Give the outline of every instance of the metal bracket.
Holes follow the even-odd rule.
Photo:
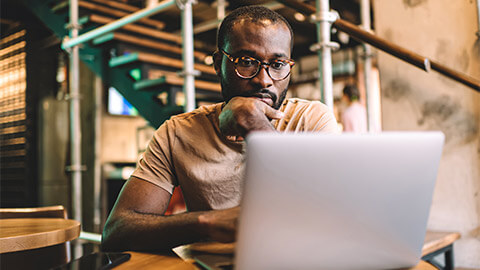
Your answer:
[[[62,43],[63,44],[70,40],[70,37],[67,35],[63,38]],[[66,49],[63,49],[68,53],[70,54],[72,52],[72,48],[74,47],[70,47]],[[78,48],[82,48],[83,46],[83,44],[79,44],[75,46],[78,46]]]
[[[197,3],[197,0],[175,0],[175,1],[177,5],[180,10],[183,10],[186,4],[192,4],[192,5]]]
[[[310,51],[315,52],[323,49],[324,48],[329,48],[333,50],[337,50],[340,48],[340,44],[336,42],[329,42],[325,43],[318,43],[314,44],[309,47]]]
[[[68,23],[65,27],[65,29],[69,30],[74,29],[75,29],[79,30],[83,28],[84,27],[80,24],[76,23]]]
[[[80,101],[83,98],[82,95],[79,94],[75,95],[74,95],[67,93],[64,98],[64,100],[68,101],[69,100],[79,99]]]
[[[340,17],[338,12],[334,10],[330,10],[332,11],[320,12],[311,15],[311,22],[315,23],[318,22],[327,22],[332,23],[338,19]]]
[[[178,71],[177,74],[178,76],[183,77],[188,76],[186,75],[191,75],[197,77],[201,75],[201,72],[198,70],[194,70],[190,72],[186,71]]]
[[[65,169],[66,172],[83,171],[86,171],[87,169],[86,165],[68,165],[70,166],[66,166]]]
[[[361,52],[357,54],[359,58],[365,60],[365,59],[374,58],[376,55],[373,51],[370,53]]]

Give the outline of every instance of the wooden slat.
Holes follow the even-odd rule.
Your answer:
[[[208,81],[195,80],[195,88],[213,91],[216,92],[221,92],[221,87],[219,83],[207,82]],[[185,85],[184,84],[184,79],[180,77],[176,76],[166,76],[166,82],[169,84],[181,86]]]
[[[177,76],[179,75],[171,74],[170,75],[166,75],[155,79],[140,81],[136,83],[135,87],[137,90],[141,90],[154,88],[157,86],[165,85],[184,86],[184,78]],[[206,81],[199,80],[195,80],[195,88],[198,89],[206,90],[214,92],[221,92],[221,88],[219,83],[210,82]]]
[[[183,68],[183,61],[179,60],[147,53],[142,53],[138,52],[138,58],[140,61],[157,64],[167,66],[178,68],[180,69]],[[214,75],[216,75],[216,73],[213,67],[202,64],[194,64],[194,68],[202,72]]]
[[[117,32],[112,34],[112,38],[119,41],[130,43],[132,44],[159,50],[171,52],[177,54],[182,54],[182,49],[181,47],[168,44],[144,38],[135,37],[130,35]],[[203,61],[208,54],[202,52],[194,51],[194,55],[198,60]]]
[[[424,256],[431,253],[435,251],[443,248],[451,244],[460,238],[460,234],[456,232],[441,232],[427,231],[424,243],[422,250],[422,256]]]
[[[117,2],[118,1],[106,0],[91,0],[91,1],[103,4],[112,7],[126,11],[133,12],[138,11],[140,8],[123,3]]]
[[[84,1],[78,1],[79,8],[80,7],[82,7],[93,11],[97,11],[101,12],[106,13],[115,17],[120,18],[126,16],[130,14],[130,12],[126,12],[109,8],[107,7],[92,3]],[[163,29],[165,27],[165,23],[147,18],[143,18],[138,21],[145,24],[155,27],[159,29]]]
[[[120,28],[132,32],[156,38],[171,41],[180,44],[183,42],[181,36],[145,27],[133,24],[128,24]],[[114,21],[114,19],[94,14],[90,15],[90,21],[96,23],[102,24],[106,24]]]
[[[0,135],[16,133],[25,132],[26,130],[26,126],[24,125],[19,125],[21,126],[8,127],[4,128],[0,128]]]

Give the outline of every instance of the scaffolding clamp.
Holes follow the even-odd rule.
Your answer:
[[[66,172],[84,171],[88,170],[87,169],[86,165],[68,165],[70,166],[66,166],[65,169]]]
[[[329,48],[333,50],[337,50],[340,48],[340,44],[336,42],[327,42],[323,43],[316,43],[312,45],[309,47],[310,51],[315,52],[322,50],[324,48]]]
[[[201,72],[198,70],[193,70],[191,71],[178,71],[177,74],[178,76],[183,77],[189,76],[189,75],[197,77],[201,75]]]
[[[64,100],[74,100],[76,99],[81,100],[83,98],[81,94],[73,94],[67,93],[64,98]]]
[[[62,41],[62,44],[64,44],[70,40],[71,38],[67,35],[65,36],[64,37]],[[70,47],[63,50],[65,51],[70,54],[71,54],[72,50],[73,47]],[[83,46],[83,44],[79,44],[75,46],[78,46],[78,48],[82,48]]]
[[[318,12],[315,14],[311,14],[311,22],[316,23],[324,22],[328,22],[330,25],[338,19],[340,18],[339,13],[334,10],[330,10],[332,11]],[[324,48],[329,48],[333,50],[337,50],[341,47],[340,46],[339,44],[335,42],[331,41],[327,42],[318,43],[311,45],[309,49],[314,52],[322,50]]]
[[[332,23],[339,19],[340,17],[338,12],[334,10],[330,10],[332,11],[318,12],[316,14],[312,14],[310,19],[312,23],[323,22],[327,22]]]
[[[71,23],[69,23],[65,25],[65,29],[70,30],[75,30],[73,29],[79,30],[83,28],[84,27],[80,24],[76,23],[69,22]]]
[[[197,3],[197,0],[175,0],[175,1],[177,5],[180,10],[183,10],[186,4],[192,4],[192,5]]]

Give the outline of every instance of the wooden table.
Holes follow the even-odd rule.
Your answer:
[[[195,265],[193,259],[185,258],[183,254],[179,254],[185,259],[182,259],[173,252],[169,253],[157,253],[135,252],[129,252],[131,256],[130,260],[114,268],[116,270],[142,269],[147,270],[161,269],[178,270],[194,270],[203,269]],[[437,268],[421,260],[418,265],[412,268],[403,270],[436,270]],[[186,254],[190,252],[188,245],[185,248],[175,249],[175,252],[180,253]]]
[[[76,239],[80,233],[80,224],[78,221],[65,219],[53,218],[21,218],[17,219],[0,219],[0,253],[6,253],[41,248],[59,244]]]
[[[66,263],[69,257],[67,242],[73,240],[79,236],[80,232],[80,224],[78,221],[58,218],[19,218],[17,219],[0,219],[0,269],[48,269]]]
[[[422,259],[434,265],[439,269],[449,270],[453,270],[455,268],[454,264],[453,243],[461,237],[460,233],[454,232],[449,232],[427,231],[424,244],[422,251]],[[444,262],[441,266],[435,259],[439,254],[443,254],[444,258]]]

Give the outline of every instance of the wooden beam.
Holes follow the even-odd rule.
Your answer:
[[[182,48],[177,46],[172,45],[155,41],[149,39],[136,37],[121,33],[114,33],[113,39],[134,44],[154,49],[171,52],[177,54],[182,54]],[[198,51],[194,51],[194,55],[198,60],[203,61],[208,54]]]
[[[120,9],[124,11],[133,12],[138,11],[140,8],[123,3],[115,1],[109,0],[89,0],[91,1],[99,3],[115,8]]]
[[[182,43],[182,38],[181,36],[153,29],[146,27],[133,24],[128,24],[120,28],[126,30],[148,36],[160,39],[171,41],[180,44]],[[102,24],[106,24],[114,21],[114,19],[94,14],[90,15],[90,21],[96,23]]]
[[[160,56],[154,54],[138,52],[138,60],[149,63],[157,64],[165,66],[168,66],[180,69],[184,68],[183,67],[183,61],[178,59],[176,59]],[[209,66],[202,64],[194,64],[194,68],[202,72],[214,75],[216,75],[216,73],[213,67],[214,66]]]
[[[128,15],[132,12],[126,12],[110,8],[100,5],[97,4],[84,1],[79,1],[78,3],[79,7],[82,7],[88,9],[92,11],[96,11],[108,14],[117,18],[120,18]],[[158,29],[162,29],[165,27],[165,23],[147,18],[144,18],[139,20],[139,22],[152,26]]]

